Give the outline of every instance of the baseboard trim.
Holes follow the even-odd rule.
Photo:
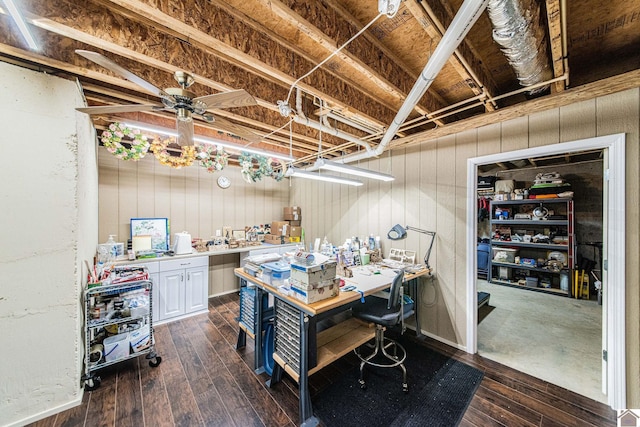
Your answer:
[[[77,398],[73,400],[58,406],[28,417],[23,419],[6,425],[6,427],[19,427],[27,425],[33,423],[51,416],[69,409],[79,406],[82,402],[84,391],[81,387],[79,394]]]
[[[239,292],[240,289],[238,288],[232,290],[214,294],[208,296],[210,297],[208,298],[212,298],[230,294],[234,293]]]
[[[467,347],[450,341],[438,336],[428,332],[421,330],[421,334],[426,336],[437,341],[452,347],[466,352],[469,353],[467,350]],[[416,331],[416,329],[414,325],[406,325],[407,329],[412,329],[410,330]]]

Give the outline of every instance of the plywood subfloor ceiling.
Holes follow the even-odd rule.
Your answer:
[[[283,153],[291,151],[299,164],[311,163],[321,150],[324,157],[331,158],[364,150],[358,140],[376,148],[463,2],[459,0],[404,0],[395,17],[380,16],[364,33],[292,89],[293,84],[378,16],[378,0],[46,0],[24,0],[17,2],[42,48],[39,52],[29,51],[5,10],[0,16],[0,59],[45,72],[80,80],[90,106],[159,102],[157,98],[136,85],[74,53],[76,48],[98,52],[158,87],[176,87],[173,72],[181,69],[193,74],[196,82],[191,89],[199,96],[245,88],[258,102],[255,106],[214,110],[215,115],[248,129],[261,138],[251,146]],[[543,1],[529,0],[526,7],[540,7],[540,18],[532,28],[544,37],[542,46],[552,82],[544,93],[534,96],[525,92],[504,96],[522,88],[512,67],[492,37],[492,23],[485,11],[411,112],[387,149],[404,147],[454,132],[640,85],[640,2],[621,0]],[[91,116],[98,130],[113,121],[127,119],[173,128],[176,116],[171,112],[139,112]],[[344,132],[323,132],[282,115],[277,106],[278,101],[287,99],[295,114]],[[197,122],[196,134],[223,137],[243,145],[248,143],[240,137],[217,130],[215,124]]]

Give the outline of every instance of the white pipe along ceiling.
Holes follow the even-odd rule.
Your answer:
[[[465,0],[446,31],[401,107],[385,133],[379,145],[374,149],[368,149],[362,152],[338,158],[331,159],[336,162],[348,163],[381,155],[386,149],[400,127],[423,96],[444,66],[485,9],[489,0]],[[317,167],[311,166],[308,170],[315,170]],[[364,145],[361,139],[359,145]],[[304,118],[303,123],[309,120]]]

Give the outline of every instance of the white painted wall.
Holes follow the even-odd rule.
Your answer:
[[[81,295],[84,282],[83,260],[93,257],[97,240],[97,170],[93,130],[87,118],[75,112],[74,107],[85,105],[77,83],[0,62],[0,143],[3,165],[0,169],[0,226],[2,238],[0,249],[0,425],[22,425],[79,403],[82,397],[81,380],[83,356]]]

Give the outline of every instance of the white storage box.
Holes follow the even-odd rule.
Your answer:
[[[128,356],[129,354],[129,333],[122,333],[105,338],[103,342],[105,358],[106,362],[110,362],[118,360]]]
[[[136,353],[146,349],[151,345],[150,334],[150,330],[149,325],[145,325],[138,329],[129,333],[129,342],[132,352]]]
[[[493,260],[499,262],[515,263],[515,258],[518,254],[519,250],[518,249],[502,247],[493,247]]]
[[[338,281],[332,281],[329,285],[317,288],[312,288],[307,290],[300,288],[300,282],[296,282],[292,279],[291,284],[291,293],[294,297],[303,302],[308,304],[320,301],[329,298],[337,296],[339,292],[339,286]]]
[[[334,261],[330,261],[319,265],[310,266],[306,266],[295,264],[291,264],[291,279],[302,283],[306,285],[310,285],[329,280],[336,279],[336,267],[337,263]]]
[[[265,283],[269,284],[275,287],[283,285],[285,280],[290,278],[290,265],[286,263],[282,262],[275,262],[273,263],[261,264],[262,272],[261,280]]]
[[[301,290],[307,291],[308,290],[316,289],[328,286],[335,284],[339,286],[340,278],[333,278],[310,284],[306,284],[297,280],[293,279],[290,280],[290,286],[295,287]]]

